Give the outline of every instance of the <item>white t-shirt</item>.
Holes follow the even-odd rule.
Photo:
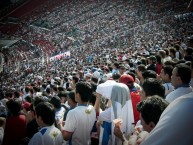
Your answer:
[[[42,129],[33,136],[28,145],[62,145],[63,143],[63,137],[61,131],[53,125],[51,126],[42,128]]]
[[[165,96],[166,96],[171,92],[175,89],[174,88],[171,83],[164,83],[163,85],[165,89]]]
[[[193,78],[192,77],[190,81],[190,85],[193,89]]]
[[[106,111],[101,112],[98,118],[99,121],[105,121],[110,123],[112,121],[111,118],[111,107],[105,110]]]
[[[4,130],[1,126],[0,128],[0,144],[2,144],[4,135]]]
[[[66,121],[64,127],[64,129],[65,131],[73,133],[71,142],[72,144],[73,145],[90,145],[90,134],[93,127],[94,123],[96,119],[96,114],[95,110],[93,106],[89,105],[90,106],[78,106],[75,108],[69,111],[67,115]]]
[[[189,93],[192,92],[192,87],[180,87],[176,89],[170,93],[166,96],[166,101],[168,101],[170,103],[176,99],[181,96]]]
[[[63,120],[64,114],[66,110],[62,107],[60,109],[56,111],[55,116],[56,121],[57,119],[62,120]]]
[[[172,102],[164,111],[161,116],[159,121],[156,126],[150,133],[148,137],[144,142],[139,145],[192,145],[193,141],[193,136],[192,138],[193,130],[193,124],[192,126],[193,118],[192,112],[193,108],[193,92],[190,93],[180,97]]]

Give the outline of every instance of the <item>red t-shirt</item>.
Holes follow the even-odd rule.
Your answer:
[[[162,69],[162,65],[160,64],[156,64],[156,72],[159,76],[160,74]]]
[[[21,143],[21,139],[23,139],[26,135],[25,130],[26,132],[26,117],[24,115],[21,115],[17,116],[13,116],[6,119],[6,123],[5,130],[4,134],[3,145],[19,145]]]
[[[134,92],[130,92],[131,96],[132,105],[133,107],[134,121],[135,125],[137,123],[140,117],[140,114],[137,110],[137,106],[136,108],[137,105],[140,101],[140,95],[139,91],[132,91]]]

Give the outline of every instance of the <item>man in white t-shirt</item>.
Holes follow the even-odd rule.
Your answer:
[[[181,96],[189,93],[192,92],[192,87],[190,87],[189,82],[190,84],[191,75],[191,71],[190,67],[185,64],[177,64],[174,69],[173,69],[171,78],[171,82],[175,89],[175,90],[170,93],[166,96],[166,101],[168,101],[170,103],[176,99],[177,98]]]
[[[171,78],[173,67],[174,66],[168,65],[164,66],[163,65],[160,75],[160,77],[164,83],[163,84],[163,85],[165,89],[165,96],[166,96],[171,92],[175,89],[174,88],[172,84],[171,83]]]
[[[76,94],[75,99],[77,103],[78,101],[78,106],[74,109],[70,110],[67,115],[64,128],[60,122],[59,126],[62,131],[64,140],[69,140],[69,144],[76,145],[90,145],[90,134],[93,126],[96,119],[96,114],[95,110],[93,106],[87,104],[92,94],[92,89],[91,85],[87,82],[80,82],[76,84]]]
[[[58,119],[62,119],[63,121],[64,114],[66,110],[65,109],[61,104],[61,101],[59,97],[57,96],[51,98],[50,103],[54,106],[55,112],[55,119],[57,120]]]
[[[157,124],[148,136],[145,132],[141,132],[138,136],[136,135],[130,137],[129,141],[130,145],[134,145],[138,144],[143,145],[191,145],[193,142],[192,133],[193,135],[193,124],[192,126],[193,118],[192,114],[193,104],[193,92],[192,92],[185,95],[181,96],[175,100],[165,109],[160,118]]]
[[[37,133],[33,136],[28,145],[62,145],[63,143],[63,139],[62,134],[60,130],[54,126],[55,118],[55,111],[53,105],[47,102],[41,102],[43,103],[39,103],[35,108],[36,114],[36,120],[38,124],[41,128]]]

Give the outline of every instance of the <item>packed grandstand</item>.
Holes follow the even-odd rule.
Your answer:
[[[18,135],[11,140],[12,134],[11,130],[6,123],[4,138],[2,143],[3,145],[42,144],[72,144],[76,145],[97,144],[110,144],[118,145],[126,142],[128,144],[129,138],[121,136],[116,131],[116,125],[113,126],[113,119],[117,119],[115,111],[117,108],[113,101],[121,103],[122,107],[126,104],[123,100],[117,99],[113,100],[114,94],[108,96],[103,89],[110,90],[105,86],[124,89],[121,83],[125,83],[128,87],[128,92],[137,91],[142,98],[145,85],[149,78],[153,78],[165,87],[163,96],[160,94],[151,94],[150,96],[157,95],[169,102],[168,104],[163,101],[167,105],[174,100],[170,93],[175,92],[180,86],[190,87],[188,91],[181,94],[181,96],[192,92],[193,80],[191,73],[193,66],[193,18],[192,5],[189,0],[53,0],[22,0],[12,6],[11,11],[1,16],[0,23],[0,101],[1,116],[6,118],[7,123],[10,116],[9,102],[14,100],[15,102],[19,101],[22,108],[16,113],[23,114],[27,125],[35,119],[29,115],[30,109],[30,105],[34,107],[35,98],[43,98],[42,100],[51,102],[54,106],[59,96],[61,101],[59,106],[66,105],[63,110],[63,114],[56,109],[59,113],[60,117],[60,121],[56,118],[57,129],[53,131],[62,133],[63,137],[61,143],[59,137],[49,142],[50,138],[38,143],[38,139],[32,136],[39,131],[32,131],[24,125],[20,135]],[[70,128],[69,119],[75,124],[72,116],[68,115],[64,118],[66,112],[73,112],[68,99],[62,103],[61,95],[68,95],[64,98],[70,98],[69,93],[79,89],[78,86],[82,86],[86,88],[82,82],[90,82],[95,89],[94,104],[90,98],[90,103],[94,106],[97,118],[91,133],[90,129],[85,130],[80,127],[78,133]],[[139,97],[137,103],[131,107],[133,110],[132,117],[134,125],[142,127],[144,131],[150,132],[144,128],[143,124],[140,123],[139,112],[143,113],[138,107],[136,110],[136,104],[142,108],[139,104],[146,103]],[[182,84],[175,84],[174,80],[174,68],[184,68],[184,72],[190,73],[189,82],[184,83],[184,74],[179,74],[182,79]],[[111,123],[110,133],[105,132],[105,122]],[[178,145],[173,140],[161,141],[159,145],[168,143]],[[96,110],[97,102],[97,93],[101,95],[100,104]],[[131,131],[124,130],[130,135],[137,131],[126,125]],[[82,131],[88,131],[87,136],[81,135],[82,139],[77,137]],[[77,95],[73,101],[79,105],[85,101],[76,100]],[[150,137],[144,144],[154,144],[151,140],[151,132]],[[70,142],[65,132],[72,132]],[[92,109],[86,109],[86,114],[92,114]],[[127,78],[132,83],[133,88],[128,85]],[[108,115],[109,108],[111,108],[111,115],[114,113],[113,117]],[[112,100],[112,106],[107,105],[108,100]],[[67,123],[61,127],[61,119]],[[23,112],[27,103],[28,112]],[[162,73],[169,74],[168,80]],[[126,97],[118,91],[119,97]],[[31,136],[25,132],[35,133]],[[122,125],[122,133],[126,126]],[[105,114],[109,120],[105,120]],[[106,137],[105,133],[109,135],[110,137]],[[165,85],[170,82],[170,86]],[[157,89],[153,85],[152,89]],[[121,114],[125,112],[119,110]],[[191,141],[186,145],[191,145]],[[128,75],[125,79],[124,75]],[[83,125],[79,122],[79,126]],[[125,121],[123,116],[122,120]]]

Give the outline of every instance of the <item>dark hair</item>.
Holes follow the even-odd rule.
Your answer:
[[[30,90],[30,88],[29,87],[25,87],[25,91],[27,94]]]
[[[175,64],[186,63],[186,60],[182,60],[182,59],[176,62],[178,63]]]
[[[118,69],[119,69],[119,63],[117,62],[116,61],[113,65]]]
[[[44,102],[46,101],[41,97],[35,97],[34,101],[33,102],[33,106],[36,107],[39,103]]]
[[[40,92],[40,88],[38,86],[34,86],[33,88],[35,92]]]
[[[19,98],[20,97],[20,93],[17,91],[15,91],[14,94],[15,98]]]
[[[58,87],[58,91],[64,91],[64,88],[62,87]]]
[[[173,54],[175,58],[176,51],[175,48],[170,48],[169,50],[171,55],[172,54]]]
[[[54,124],[55,120],[55,111],[53,105],[47,102],[43,102],[39,103],[35,108],[35,111],[38,118],[40,115],[44,123],[50,126]]]
[[[116,73],[112,75],[113,80],[117,80],[122,76],[118,73]]]
[[[59,99],[60,98],[63,97],[68,97],[69,92],[67,91],[60,91],[58,94]]]
[[[141,114],[141,115],[146,123],[146,124],[150,124],[148,123],[152,122],[156,125],[157,124],[162,113],[166,108],[169,104],[166,100],[162,98],[157,95],[153,95],[155,96],[151,96],[147,98],[148,99],[142,101],[138,104],[137,105],[137,109]]]
[[[132,76],[134,80],[134,82],[136,78],[135,73],[131,72],[127,72],[126,74],[128,74]]]
[[[135,75],[136,71],[134,67],[132,67],[131,69],[130,67],[130,72],[134,73]]]
[[[49,95],[51,91],[50,92],[50,88],[46,88],[46,91]]]
[[[161,60],[161,56],[159,55],[157,55],[155,56],[158,64],[162,64]]]
[[[92,94],[92,87],[90,83],[81,81],[77,83],[76,86],[76,93],[79,93],[80,97],[83,102],[88,102]]]
[[[44,89],[46,89],[46,84],[44,82],[42,85],[43,90]]]
[[[68,82],[68,78],[66,77],[64,77],[64,81],[67,82]]]
[[[91,84],[93,92],[95,92],[97,88],[97,84],[93,82],[91,82]]]
[[[53,97],[52,97],[50,101],[50,102],[55,108],[60,109],[61,107],[61,101],[59,97],[57,96]]]
[[[96,94],[94,93],[93,92],[90,98],[89,102],[94,106],[96,99]]]
[[[171,65],[166,65],[162,67],[163,70],[165,74],[168,74],[170,79],[171,79],[173,68],[173,66]]]
[[[25,101],[31,103],[32,101],[32,97],[28,96],[26,96],[25,99]]]
[[[6,102],[6,105],[10,114],[7,115],[11,115],[15,116],[19,115],[22,107],[21,106],[20,102],[16,100],[8,100],[10,101]]]
[[[30,89],[30,93],[33,94],[34,93],[33,89]]]
[[[5,95],[7,97],[12,98],[12,94],[9,90],[9,92],[6,92]]]
[[[79,78],[75,76],[74,77],[73,75],[72,80],[74,80],[76,84],[79,80]]]
[[[151,70],[147,70],[143,72],[142,75],[144,79],[151,78],[156,78],[157,76],[156,72]]]
[[[29,108],[31,112],[32,111],[34,114],[35,112],[35,111],[33,107],[33,104],[31,104]]]
[[[143,58],[140,60],[141,62],[140,66],[141,65],[145,65],[146,67],[147,63],[147,60],[144,58]]]
[[[184,84],[189,84],[189,83],[191,79],[191,71],[190,67],[185,64],[178,64],[174,67],[177,68],[177,76],[179,76]]]
[[[93,76],[91,79],[91,81],[92,81],[97,84],[98,82],[98,78]]]
[[[178,51],[179,51],[180,47],[178,44],[175,44],[173,47]]]
[[[58,87],[56,86],[54,86],[53,89],[54,91],[58,91]]]
[[[148,78],[147,80],[146,78],[142,86],[142,87],[146,95],[147,96],[158,95],[163,98],[164,98],[165,94],[165,89],[161,82],[162,81],[160,81],[155,78]]]
[[[61,82],[60,81],[56,81],[58,86],[62,85],[61,84]]]
[[[75,101],[75,91],[73,90],[74,91],[70,91],[68,95],[68,96],[74,103],[78,103]]]
[[[146,71],[146,68],[144,64],[141,64],[137,66],[138,71],[139,71],[143,72]]]
[[[169,54],[169,52],[168,48],[167,48],[162,49],[166,52],[166,56],[170,55]]]
[[[193,53],[193,49],[190,47],[189,47],[184,51],[189,55],[191,55]]]
[[[169,60],[165,62],[164,65],[172,65],[174,68],[176,64],[177,63],[171,60]]]

